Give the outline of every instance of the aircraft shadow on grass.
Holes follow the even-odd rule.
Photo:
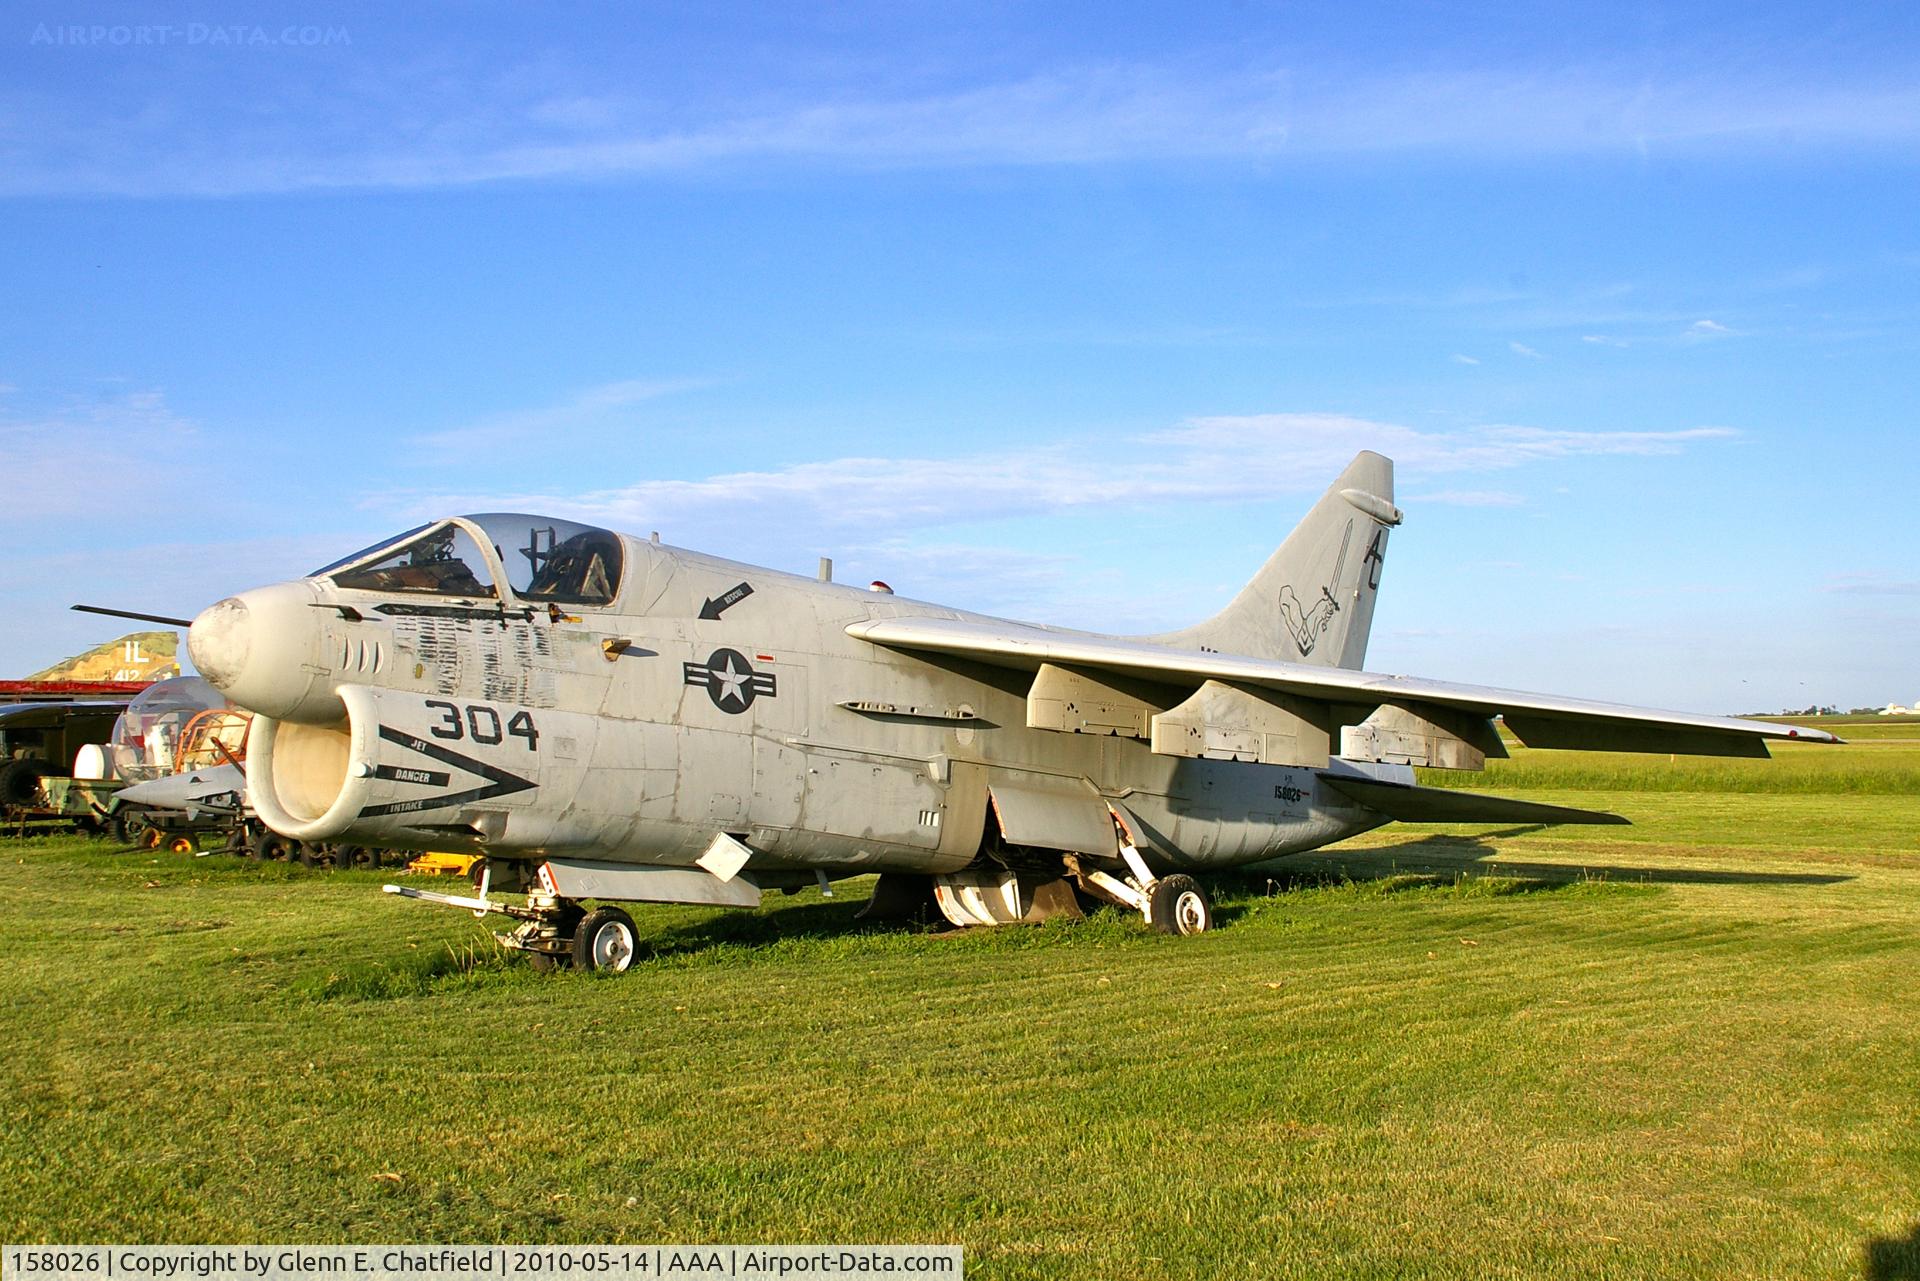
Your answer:
[[[1410,889],[1451,883],[1462,873],[1506,879],[1502,893],[1517,894],[1559,890],[1576,881],[1597,878],[1624,883],[1831,885],[1855,879],[1847,875],[1827,873],[1758,872],[1641,865],[1532,863],[1503,857],[1496,842],[1545,830],[1542,825],[1525,825],[1471,835],[1437,834],[1354,852],[1345,859],[1307,856],[1247,869],[1237,875],[1206,878],[1215,885],[1214,925],[1228,926],[1245,913],[1250,897],[1314,888],[1346,880],[1395,880],[1396,887]],[[640,939],[641,958],[701,952],[728,945],[762,945],[782,940],[823,939],[869,933],[948,933],[951,929],[930,902],[918,915],[904,919],[861,919],[867,899],[856,895],[829,902],[805,902],[754,913],[724,913]]]
[[[857,891],[835,900],[797,903],[790,906],[770,902],[762,911],[751,913],[719,912],[698,921],[648,934],[637,940],[636,960],[697,953],[728,946],[762,946],[781,941],[830,939],[863,935],[921,934],[946,937],[978,931],[978,927],[957,927],[948,922],[930,899],[916,911],[903,915],[861,917],[869,899]],[[1203,877],[1214,891],[1213,922],[1215,928],[1233,923],[1247,912],[1250,881],[1230,876]],[[1082,909],[1088,914],[1125,913],[1123,909],[1082,899]]]
[[[1470,835],[1436,834],[1353,852],[1348,859],[1338,861],[1325,857],[1306,860],[1299,874],[1310,875],[1332,863],[1345,876],[1358,881],[1421,873],[1473,873],[1481,875],[1523,878],[1548,889],[1576,880],[1597,878],[1628,883],[1831,885],[1855,879],[1850,875],[1826,873],[1757,872],[1644,865],[1534,863],[1503,857],[1495,842],[1546,830],[1544,826],[1535,824]]]
[[[1862,1252],[1862,1275],[1865,1281],[1920,1281],[1920,1222],[1903,1237],[1870,1238],[1865,1244]]]
[[[1214,925],[1226,927],[1245,914],[1251,900],[1265,895],[1317,888],[1343,881],[1395,880],[1396,889],[1451,884],[1462,874],[1504,878],[1503,895],[1560,890],[1579,880],[1597,878],[1628,883],[1830,885],[1854,879],[1846,875],[1819,873],[1775,873],[1630,865],[1536,863],[1501,857],[1496,842],[1545,830],[1542,825],[1524,825],[1471,835],[1435,834],[1351,853],[1345,858],[1306,855],[1242,870],[1237,874],[1205,877],[1215,888]],[[644,935],[638,942],[638,959],[699,953],[726,946],[759,946],[786,940],[817,940],[868,934],[953,932],[930,900],[918,914],[903,918],[862,919],[868,899],[857,892],[833,900],[770,905],[760,913],[716,913],[702,920]]]

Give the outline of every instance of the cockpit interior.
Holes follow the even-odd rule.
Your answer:
[[[399,534],[315,571],[310,577],[329,577],[338,587],[375,592],[421,594],[476,599],[502,599],[502,590],[523,601],[600,607],[612,604],[619,590],[624,560],[621,539],[611,531],[554,518],[508,513],[491,513],[450,519]]]

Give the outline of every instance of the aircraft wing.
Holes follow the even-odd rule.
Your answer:
[[[1045,666],[1112,674],[1166,686],[1193,688],[1211,682],[1268,690],[1303,700],[1349,706],[1440,709],[1440,716],[1499,717],[1523,744],[1537,747],[1724,755],[1766,756],[1766,740],[1834,743],[1842,740],[1818,729],[1735,718],[1641,708],[1579,698],[1488,688],[1419,678],[1165,647],[1141,641],[996,621],[911,617],[870,620],[848,626],[848,634],[896,650],[951,655],[998,666],[1038,672]]]

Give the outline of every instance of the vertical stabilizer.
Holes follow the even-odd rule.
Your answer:
[[[1150,638],[1156,643],[1293,662],[1357,669],[1363,666],[1390,528],[1400,523],[1401,514],[1393,505],[1393,462],[1378,454],[1363,450],[1353,460],[1247,586],[1218,615],[1194,627]]]

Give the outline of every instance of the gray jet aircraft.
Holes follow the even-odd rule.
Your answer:
[[[1212,906],[1195,872],[1252,864],[1324,845],[1390,822],[1624,823],[1618,816],[1415,785],[1414,766],[1474,771],[1505,752],[1493,718],[1528,747],[1767,756],[1766,740],[1837,741],[1821,731],[1371,673],[1362,667],[1390,534],[1400,523],[1388,458],[1361,452],[1243,591],[1212,619],[1170,635],[1124,638],[1011,622],[830,582],[767,570],[555,518],[496,514],[447,518],[383,541],[302,578],[223,599],[192,621],[188,647],[196,668],[235,703],[256,712],[247,775],[250,806],[272,829],[297,840],[484,853],[486,871],[470,897],[388,886],[389,891],[519,921],[501,940],[544,966],[625,969],[637,940],[623,901],[755,906],[764,892],[878,872],[873,910],[933,902],[956,925],[1006,924],[1074,912],[1088,899],[1121,905],[1169,934],[1207,930]]]

